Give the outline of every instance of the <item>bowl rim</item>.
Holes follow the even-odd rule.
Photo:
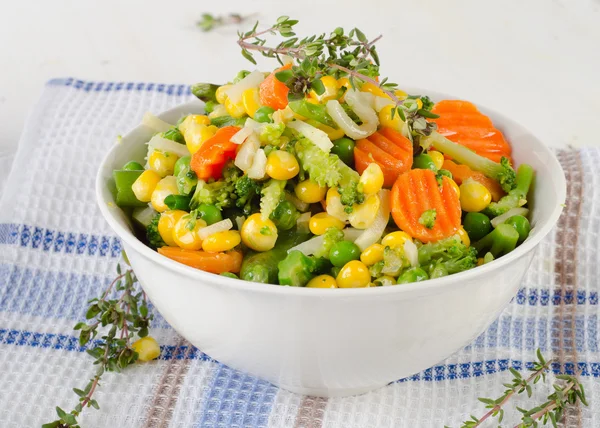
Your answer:
[[[462,272],[421,282],[404,284],[400,286],[354,288],[339,288],[335,290],[303,287],[289,287],[255,282],[221,276],[184,265],[161,255],[140,241],[129,228],[123,227],[110,210],[116,208],[113,201],[106,200],[103,195],[104,188],[107,184],[104,180],[104,171],[107,165],[119,148],[120,144],[114,144],[104,157],[97,171],[95,187],[97,203],[104,218],[119,237],[143,256],[167,269],[198,280],[200,286],[204,282],[213,283],[218,282],[222,286],[237,290],[273,294],[299,295],[317,298],[356,298],[375,297],[383,295],[430,291],[471,279],[478,276],[484,277],[488,274],[509,264],[534,249],[556,224],[562,212],[566,196],[566,181],[564,172],[554,152],[525,127],[504,115],[477,103],[477,107],[486,114],[490,113],[520,130],[535,140],[543,149],[550,163],[549,169],[556,171],[555,177],[557,182],[557,203],[545,223],[536,227],[537,233],[507,255],[484,265]],[[412,93],[424,93],[435,99],[459,99],[456,97],[445,93],[414,87],[404,88]],[[161,117],[178,112],[187,106],[197,108],[203,104],[198,100],[191,100],[164,111],[157,115]],[[123,140],[144,125],[140,124],[123,136]]]

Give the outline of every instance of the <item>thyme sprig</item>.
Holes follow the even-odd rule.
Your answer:
[[[212,30],[218,27],[229,25],[242,23],[244,21],[249,18],[249,16],[245,16],[235,13],[231,13],[227,15],[223,16],[216,16],[209,13],[203,13],[200,19],[196,24],[202,31],[207,32]]]
[[[130,267],[123,272],[120,263],[117,267],[117,276],[109,285],[99,298],[90,299],[85,322],[79,322],[74,326],[74,330],[79,330],[79,346],[88,347],[86,352],[95,359],[93,364],[97,366],[96,372],[83,389],[73,388],[74,393],[78,396],[78,402],[70,413],[57,406],[56,411],[59,419],[43,425],[42,428],[80,428],[78,418],[85,408],[92,407],[99,410],[99,405],[93,397],[105,372],[118,372],[136,362],[139,354],[132,348],[132,340],[135,336],[144,337],[148,335],[148,326],[154,315],[149,314],[147,300],[145,293],[136,287],[136,278]],[[117,293],[119,298],[110,299],[109,296],[114,289]],[[123,252],[124,261],[128,264],[127,258]],[[100,339],[96,340],[97,335],[101,335]]]

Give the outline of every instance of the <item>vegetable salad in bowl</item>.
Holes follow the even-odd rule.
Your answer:
[[[185,115],[176,123],[167,123],[147,112],[142,123],[153,130],[145,159],[133,160],[114,172],[117,205],[129,209],[140,238],[164,256],[194,268],[242,280],[299,287],[350,288],[397,285],[437,278],[471,269],[509,253],[529,237],[527,198],[535,171],[526,163],[513,170],[510,146],[499,129],[470,102],[458,100],[431,100],[425,95],[410,95],[380,77],[375,47],[356,29],[347,34],[337,28],[329,38],[321,36],[302,45],[318,44],[312,50],[296,48],[302,42],[292,37],[275,48],[265,48],[263,39],[252,41],[255,33],[242,34],[239,43],[245,56],[252,61],[251,47],[279,60],[281,66],[271,72],[241,71],[231,82],[221,85],[203,83],[192,86],[192,93],[205,103],[205,115]],[[295,22],[283,16],[270,31],[290,38]]]

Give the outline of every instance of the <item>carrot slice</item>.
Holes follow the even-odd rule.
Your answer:
[[[357,140],[354,152],[355,162],[355,166],[358,172],[362,174],[369,164],[375,162],[381,167],[384,174],[384,187],[391,187],[394,183],[400,174],[410,169],[412,165],[413,156],[412,158],[413,151],[412,142],[405,137],[399,132],[391,128],[384,127],[365,139]]]
[[[500,161],[502,157],[507,157],[511,162],[511,148],[500,131],[494,127],[490,118],[479,112],[476,106],[469,102],[460,100],[443,100],[435,105],[431,112],[439,115],[439,118],[432,120],[437,124],[439,133],[454,142],[469,148],[478,154],[496,162]]]
[[[289,69],[293,66],[289,63],[271,73],[260,85],[259,90],[259,95],[261,104],[272,108],[276,110],[284,109],[288,105],[288,101],[287,97],[289,89],[286,85],[278,80],[275,76],[277,72]]]
[[[175,247],[170,247],[166,246],[157,249],[158,253],[185,265],[205,271],[219,274],[226,272],[239,273],[242,262],[242,253],[238,251],[231,251],[224,253],[212,253],[201,251],[187,250]]]
[[[237,133],[241,128],[233,126],[228,126],[219,129],[214,136],[205,141],[202,145],[199,150],[194,153],[190,161],[190,167],[196,174],[201,179],[205,180],[209,178],[220,178],[224,166],[227,161],[235,158],[238,145],[230,141],[231,137]]]
[[[442,186],[438,184],[435,173],[430,170],[414,169],[400,175],[394,184],[390,197],[391,213],[397,226],[412,237],[424,242],[430,242],[449,237],[455,234],[461,225],[461,211],[459,198],[452,186],[448,177],[442,177]],[[436,209],[436,220],[431,230],[418,222],[421,216],[426,210]]]
[[[465,165],[459,165],[450,160],[445,160],[442,166],[442,169],[448,170],[452,175],[455,182],[460,185],[464,181],[469,178],[471,178],[481,183],[490,191],[493,201],[497,201],[506,194],[498,182],[486,176],[482,172],[474,171]]]

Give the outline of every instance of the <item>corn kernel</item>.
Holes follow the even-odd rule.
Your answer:
[[[442,168],[444,161],[444,155],[438,151],[429,151],[427,154],[430,156],[437,170],[439,170]]]
[[[168,208],[164,201],[166,197],[172,194],[176,195],[179,194],[177,187],[176,178],[173,176],[168,176],[161,179],[156,186],[153,192],[152,191],[151,201],[150,201],[153,207],[156,211],[161,212],[166,211]]]
[[[338,288],[335,278],[329,275],[320,275],[313,278],[307,283],[306,287],[311,288]]]
[[[334,141],[341,138],[345,136],[345,132],[341,128],[337,129],[331,127],[320,122],[312,120],[306,120],[306,122],[315,127],[321,130],[327,134],[330,140]]]
[[[348,215],[345,210],[345,206],[341,202],[341,197],[336,187],[332,187],[327,191],[326,200],[326,209],[327,213],[336,218],[344,222],[348,220]]]
[[[383,260],[384,252],[385,247],[381,244],[375,243],[366,248],[361,254],[360,259],[366,266],[371,266],[378,262]]]
[[[408,96],[408,95],[405,91],[398,89],[394,91],[395,96],[400,100],[403,100],[407,98]]]
[[[160,354],[160,347],[155,339],[149,336],[147,336],[132,343],[132,348],[138,355],[138,361],[147,362],[157,358]]]
[[[361,175],[359,183],[363,185],[362,189],[364,193],[369,194],[373,194],[379,192],[383,186],[384,180],[384,175],[382,170],[380,166],[376,163],[370,163]]]
[[[169,246],[178,246],[173,237],[173,231],[175,226],[181,217],[187,214],[184,210],[168,210],[161,213],[161,215],[158,224],[158,231],[161,237],[165,243]]]
[[[173,230],[173,239],[180,248],[188,250],[200,250],[202,247],[202,241],[198,233],[200,229],[207,226],[207,223],[202,219],[193,217],[192,215],[183,215],[177,222]]]
[[[148,159],[149,168],[153,170],[159,174],[159,176],[164,177],[168,175],[172,175],[174,170],[174,166],[179,157],[173,153],[160,151],[161,150],[153,150]]]
[[[372,193],[361,205],[355,204],[352,211],[349,215],[349,221],[352,226],[358,229],[367,229],[374,221],[380,208],[381,202],[378,195]]]
[[[228,84],[220,86],[216,91],[215,94],[216,99],[219,104],[225,104],[226,99],[228,98],[226,94],[226,92],[230,89],[232,85]]]
[[[234,118],[240,118],[246,115],[246,111],[242,100],[236,103],[232,102],[229,98],[227,98],[224,104],[229,115]]]
[[[478,258],[477,261],[477,266],[480,266],[484,264],[485,263],[483,258]]]
[[[351,84],[348,77],[342,77],[337,80],[337,84],[339,88],[346,87],[346,88],[350,88],[351,86]]]
[[[308,179],[297,184],[294,190],[296,195],[302,202],[309,203],[315,203],[319,202],[324,199],[328,188],[319,186],[318,184]]]
[[[412,238],[406,232],[400,231],[395,231],[387,235],[382,239],[381,244],[385,247],[389,247],[393,249],[403,247],[406,241],[412,241]]]
[[[467,233],[463,227],[462,226],[458,229],[457,233],[459,236],[463,244],[468,247],[470,246],[470,239]]]
[[[422,109],[423,107],[423,103],[421,99],[419,98],[417,98],[416,101],[418,108],[418,109]]]
[[[159,174],[152,170],[146,170],[135,181],[132,186],[132,190],[138,200],[142,202],[150,202],[154,191],[161,179]]]
[[[193,124],[202,125],[210,125],[210,119],[205,115],[196,115],[192,114],[187,116],[184,120],[178,127],[179,131],[185,134],[187,127]]]
[[[388,98],[390,98],[379,86],[374,84],[370,82],[366,82],[362,85],[361,92],[369,92],[376,96]]]
[[[310,218],[309,223],[309,228],[311,232],[315,235],[321,235],[325,233],[330,227],[334,227],[340,229],[340,230],[344,228],[345,224],[344,222],[330,215],[325,212],[321,212],[314,215]]]
[[[242,93],[242,102],[247,115],[252,118],[253,118],[256,112],[261,106],[260,102],[259,89],[257,88],[249,88]]]
[[[337,80],[332,76],[327,75],[320,78],[320,79],[324,86],[325,90],[323,94],[317,95],[315,91],[311,89],[310,94],[311,98],[315,99],[322,103],[332,100],[337,98],[337,93],[339,88]]]
[[[288,180],[296,176],[299,172],[299,164],[295,156],[287,151],[279,150],[274,150],[269,155],[267,159],[266,172],[272,178],[279,180]]]
[[[241,239],[240,232],[235,230],[229,230],[216,233],[207,237],[202,243],[202,249],[207,252],[222,252],[231,250],[241,243]]]
[[[183,135],[186,142],[186,145],[190,153],[193,154],[199,150],[204,143],[206,141],[214,136],[218,129],[215,125],[208,125],[192,123],[187,126]]]
[[[472,179],[468,179],[460,185],[460,201],[462,210],[468,212],[479,212],[486,208],[491,203],[491,194],[487,188],[482,184]]]
[[[337,276],[336,281],[339,288],[353,288],[366,287],[369,285],[371,278],[369,271],[366,265],[360,261],[356,260],[353,260],[344,265]]]
[[[392,105],[388,105],[382,108],[378,115],[381,126],[388,127],[396,130],[401,131],[404,125],[404,123],[397,112],[395,113],[392,119],[392,111],[395,107]]]
[[[242,226],[241,233],[241,238],[244,244],[255,251],[267,251],[273,248],[277,239],[278,234],[275,224],[269,219],[263,220],[260,213],[255,213],[246,219]]]

